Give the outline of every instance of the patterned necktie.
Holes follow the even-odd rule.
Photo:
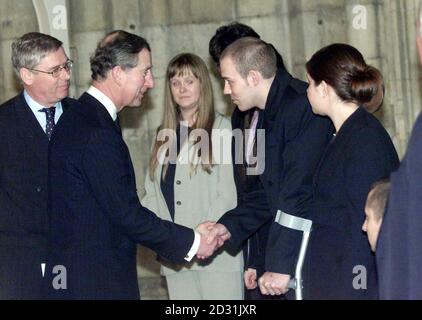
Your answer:
[[[120,124],[120,123],[118,116],[114,122],[118,131],[120,135],[121,137],[122,135],[122,130]]]
[[[55,126],[55,107],[52,107],[48,108],[44,108],[39,111],[44,112],[45,112],[46,116],[46,133],[48,137],[49,141],[50,140]]]

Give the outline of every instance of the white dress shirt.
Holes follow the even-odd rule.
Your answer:
[[[28,91],[24,90],[24,96],[25,100],[45,133],[46,131],[46,116],[45,112],[41,112],[39,111],[45,108],[52,107],[50,106],[44,106],[35,101],[27,92]],[[54,105],[55,109],[55,123],[57,123],[59,119],[63,112],[63,110],[61,102],[59,101]]]

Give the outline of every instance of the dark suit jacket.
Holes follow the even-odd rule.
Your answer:
[[[366,112],[363,108],[359,108],[347,119],[326,151],[314,179],[314,203],[312,207],[313,225],[304,271],[305,298],[310,299],[377,299],[377,289],[375,258],[370,248],[366,234],[361,230],[365,217],[364,206],[371,185],[378,180],[389,176],[398,164],[398,157],[392,142],[387,132],[374,116]],[[360,289],[355,285],[361,283],[359,276],[364,277],[366,282],[366,289]]]
[[[376,249],[376,255],[379,279],[379,289],[380,299],[422,299],[422,227],[422,116],[419,116],[413,129],[406,154],[398,170],[391,175],[391,190],[387,209],[385,213]]]
[[[0,299],[41,299],[41,263],[45,263],[46,246],[48,226],[47,211],[47,176],[48,138],[25,100],[23,93],[22,93],[0,106],[0,248]],[[62,102],[63,109],[76,102],[66,97]]]
[[[83,105],[68,111],[55,131],[51,141],[49,156],[49,209],[51,221],[48,262],[49,268],[59,265],[65,266],[67,271],[67,290],[56,290],[50,285],[50,297],[70,299],[139,299],[136,266],[136,244],[140,243],[155,251],[161,256],[171,261],[182,263],[193,242],[194,234],[192,230],[160,219],[152,212],[141,206],[136,190],[134,171],[128,149],[117,127],[103,105],[85,92],[78,101]]]
[[[233,130],[242,130],[243,141],[236,141],[233,136],[232,153],[234,176],[237,192],[238,206],[242,206],[246,202],[252,202],[255,206],[255,214],[269,216],[269,207],[265,191],[260,179],[259,175],[247,175],[246,170],[247,166],[244,155],[243,148],[236,148],[236,143],[245,145],[245,133],[244,129],[249,129],[252,115],[255,109],[245,112],[240,111],[238,108],[234,109],[231,119]],[[244,263],[245,269],[250,268],[256,269],[259,278],[264,272],[265,260],[265,250],[271,221],[269,218],[248,240],[243,249],[244,257]],[[257,125],[257,129],[262,128],[263,122],[263,111],[260,114]],[[238,164],[235,159],[244,159]],[[236,153],[241,152],[241,154]]]
[[[294,215],[308,217],[309,206],[312,199],[312,179],[323,150],[328,143],[332,126],[329,119],[316,116],[312,113],[306,94],[307,85],[302,81],[292,78],[290,74],[283,70],[279,69],[270,89],[264,112],[265,146],[265,170],[259,177],[265,191],[270,210],[260,210],[259,197],[260,190],[252,190],[244,196],[244,201],[234,209],[226,213],[219,221],[227,227],[232,235],[227,245],[237,247],[265,223],[274,218],[278,209]],[[301,233],[289,230],[273,222],[267,244],[266,261],[266,271],[285,273],[293,273],[299,250]]]

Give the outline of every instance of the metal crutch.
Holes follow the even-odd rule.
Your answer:
[[[310,220],[294,216],[278,210],[275,220],[278,224],[287,228],[292,229],[303,232],[302,240],[298,260],[296,266],[295,273],[295,277],[289,281],[288,288],[295,290],[296,300],[303,300],[302,290],[303,290],[302,268],[309,240],[310,233],[312,228],[312,220]]]

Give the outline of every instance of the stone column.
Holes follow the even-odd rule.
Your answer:
[[[0,93],[1,103],[2,103],[16,95],[22,88],[14,73],[11,61],[11,43],[17,38],[28,32],[38,30],[38,26],[33,5],[32,2],[25,0],[2,0],[0,3]]]
[[[107,32],[111,30],[112,22],[109,0],[69,0],[69,18],[71,31],[70,46],[75,62],[73,76],[76,82],[76,90],[75,97],[78,97],[89,87],[91,79],[91,74],[89,60],[98,42]]]
[[[293,0],[289,0],[291,24],[290,28],[292,42],[291,46],[292,50],[293,64],[293,74],[298,77],[305,79],[305,65],[307,60],[318,50],[322,47],[334,42],[346,42],[346,29],[345,2],[341,0],[319,0],[311,1],[303,0],[299,1]]]
[[[386,94],[389,105],[388,109],[393,113],[392,119],[388,123],[391,134],[392,133],[394,142],[400,155],[403,155],[407,147],[408,138],[414,122],[421,109],[420,76],[420,70],[415,43],[416,32],[415,24],[417,13],[417,1],[399,1],[383,0],[383,19],[385,22],[380,39],[380,47],[384,57],[383,62],[383,72],[386,79]]]

